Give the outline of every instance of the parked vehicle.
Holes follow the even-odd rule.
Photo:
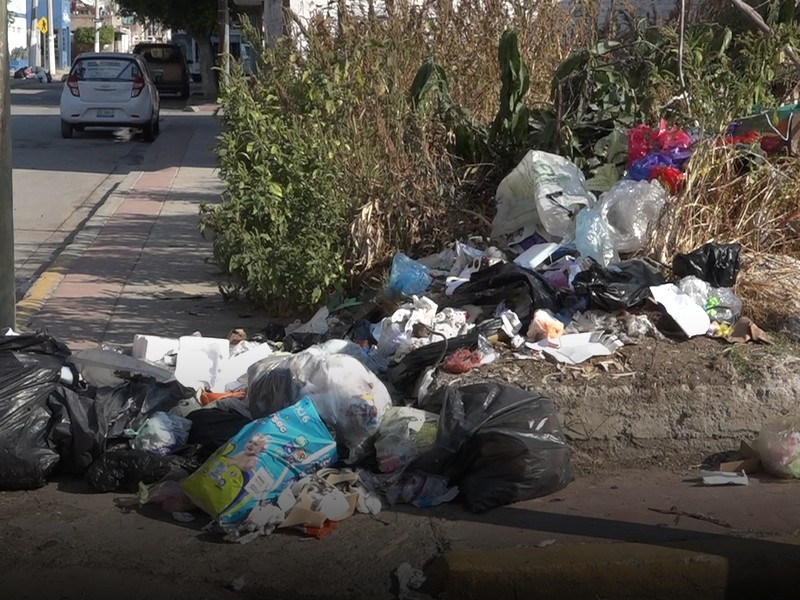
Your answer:
[[[141,129],[146,141],[153,141],[160,131],[160,102],[158,92],[142,57],[133,54],[115,53],[84,53],[75,58],[62,92],[60,103],[61,133],[64,138],[71,138],[74,131],[81,131],[89,127],[128,127]]]
[[[178,94],[183,99],[187,99],[190,94],[190,82],[188,64],[180,45],[171,43],[140,43],[135,46],[133,52],[143,57],[152,76],[159,93],[169,93]]]
[[[231,57],[240,64],[245,74],[249,76],[254,73],[255,52],[251,44],[243,40],[240,30],[232,30],[230,36],[230,49]],[[177,44],[182,48],[188,62],[190,75],[193,81],[198,82],[202,80],[197,43],[191,36],[185,33],[174,33],[172,37],[172,42]],[[214,66],[218,66],[219,36],[212,36],[210,40],[215,61]]]

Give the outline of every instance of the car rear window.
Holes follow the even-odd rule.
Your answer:
[[[181,51],[178,47],[166,46],[157,46],[153,47],[142,47],[137,53],[142,55],[147,62],[181,62],[182,58]]]
[[[82,59],[77,61],[73,67],[72,74],[80,81],[131,81],[143,75],[138,65],[133,60],[121,59]]]

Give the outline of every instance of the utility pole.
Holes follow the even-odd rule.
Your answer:
[[[9,62],[8,31],[8,10],[6,1],[0,1],[0,65],[5,65],[0,71],[0,327],[16,328],[16,293],[14,255],[13,194],[12,177],[10,116],[10,72],[6,66]]]
[[[94,52],[99,53],[100,51],[100,31],[101,25],[99,0],[95,0],[94,3],[95,12],[94,23]]]
[[[55,78],[55,71],[56,67],[55,58],[54,27],[55,23],[53,7],[53,0],[47,0],[47,30],[46,34],[47,38],[47,53],[48,61],[47,70]]]
[[[230,74],[230,66],[229,62],[230,52],[230,24],[228,0],[218,0],[218,6],[220,30],[219,39],[219,48],[218,52],[219,58],[219,63],[222,73],[222,80],[227,84],[228,78]]]
[[[27,0],[30,7],[29,13],[30,17],[29,30],[28,53],[28,66],[35,68],[35,67],[39,66],[39,44],[40,34],[36,26],[37,24],[38,0]]]

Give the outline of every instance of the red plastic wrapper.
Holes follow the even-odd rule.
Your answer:
[[[294,528],[302,534],[308,537],[312,537],[318,539],[322,539],[330,534],[336,525],[335,521],[326,520],[323,526],[319,528],[308,526],[298,526]]]
[[[467,372],[480,365],[481,357],[477,351],[471,351],[466,348],[461,348],[449,356],[445,361],[442,368],[446,372],[452,374],[462,374]]]
[[[628,130],[628,166],[637,160],[653,152],[667,151],[673,149],[689,149],[693,142],[687,133],[675,127],[668,128],[666,122],[663,118],[659,124],[659,129],[655,130],[645,125],[638,125]]]
[[[680,171],[673,167],[657,166],[653,168],[650,180],[657,180],[666,188],[667,188],[671,195],[676,195],[682,188],[686,176]]]
[[[752,131],[744,135],[740,136],[728,136],[722,139],[722,144],[750,144],[754,143],[758,141],[760,136],[758,132]]]

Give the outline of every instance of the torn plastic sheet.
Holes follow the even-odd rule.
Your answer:
[[[534,343],[530,342],[525,345],[534,350],[538,350],[553,357],[560,362],[571,365],[576,365],[596,356],[607,356],[613,354],[624,345],[615,335],[598,332],[583,333],[562,335],[558,340],[543,340]]]
[[[568,333],[578,332],[582,333],[599,331],[614,334],[626,345],[635,345],[641,343],[648,336],[658,339],[665,339],[663,334],[658,330],[647,315],[643,314],[637,315],[626,313],[620,315],[607,313],[603,311],[588,310],[574,314],[571,324],[567,329]]]
[[[689,338],[707,334],[711,327],[711,321],[706,311],[693,300],[691,296],[684,293],[674,284],[666,284],[650,287],[651,293],[656,302],[662,305],[667,312]]]

